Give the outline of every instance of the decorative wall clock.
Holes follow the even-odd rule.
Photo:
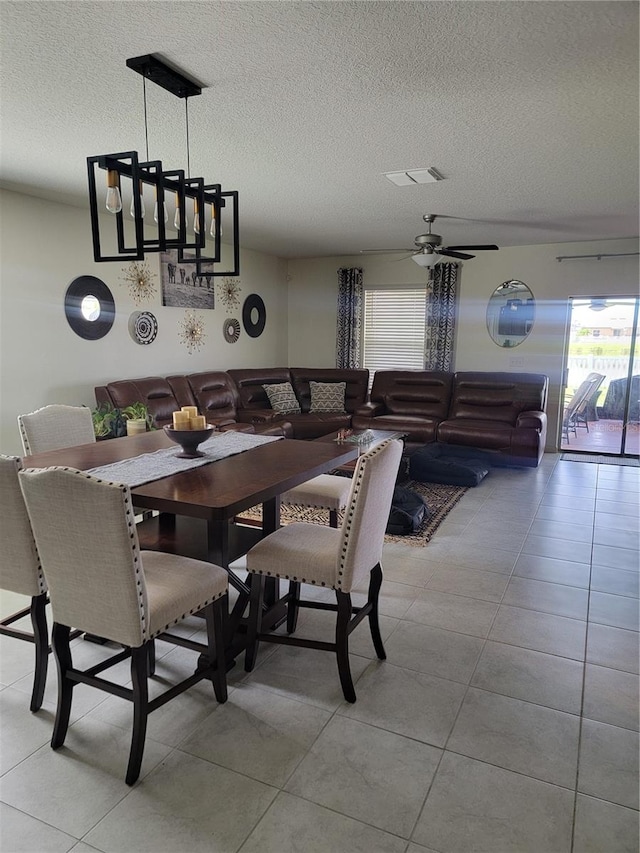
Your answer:
[[[250,294],[245,300],[243,305],[242,316],[244,328],[247,334],[251,337],[256,338],[260,336],[264,330],[266,322],[266,310],[264,302],[260,296],[256,294]]]
[[[186,346],[189,353],[191,354],[199,350],[204,343],[206,335],[204,328],[204,322],[201,316],[195,312],[189,311],[179,324],[179,336],[182,343]]]
[[[240,335],[240,324],[238,320],[234,318],[226,318],[223,324],[223,333],[225,340],[229,343],[236,343]]]
[[[137,343],[143,345],[147,345],[153,342],[157,335],[158,326],[156,317],[151,312],[143,311],[144,312],[137,311],[132,313],[129,319],[129,332],[133,340]]]
[[[72,281],[66,291],[64,303],[65,316],[70,326],[75,333],[86,340],[96,340],[102,338],[110,331],[115,319],[115,304],[113,296],[107,285],[101,280],[93,276],[80,276]]]

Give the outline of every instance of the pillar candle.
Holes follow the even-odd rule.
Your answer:
[[[189,414],[183,411],[174,411],[173,414],[173,429],[190,429]]]
[[[186,413],[189,418],[193,418],[198,416],[198,411],[197,407],[193,406],[184,406],[181,408],[182,412]]]
[[[206,421],[204,416],[197,415],[194,417],[190,417],[189,421],[190,425],[190,429],[194,430],[198,430],[205,429],[206,425]]]

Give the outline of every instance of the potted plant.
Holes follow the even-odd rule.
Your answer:
[[[137,425],[130,432],[142,432],[148,429],[155,429],[152,418],[145,404],[138,402],[121,409],[113,406],[108,403],[104,402],[92,411],[92,416],[95,436],[99,440],[125,436],[129,433],[128,423]]]
[[[145,432],[149,429],[154,429],[153,421],[146,405],[140,402],[136,402],[120,410],[126,421],[126,430],[128,435],[137,434]]]

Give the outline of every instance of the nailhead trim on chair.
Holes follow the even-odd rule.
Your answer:
[[[38,585],[39,593],[41,594],[48,591],[48,587],[44,575],[41,562],[37,548],[31,525],[29,525],[31,531],[30,534],[31,541],[33,545],[33,551],[37,563]],[[23,465],[20,457],[10,456],[5,458],[13,460],[15,462],[17,471],[23,470]]]

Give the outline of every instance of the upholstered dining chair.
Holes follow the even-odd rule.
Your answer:
[[[50,404],[31,413],[17,416],[25,456],[73,446],[96,442],[91,412],[88,407],[78,407],[59,404]]]
[[[281,504],[286,505],[297,505],[329,511],[329,523],[331,527],[338,528],[338,515],[347,505],[351,489],[351,479],[337,475],[323,474],[311,479],[288,491],[281,496]]]
[[[279,529],[259,542],[247,553],[247,567],[250,578],[250,609],[247,629],[246,670],[251,671],[255,663],[259,642],[265,641],[335,652],[342,690],[346,701],[355,702],[356,696],[349,665],[348,638],[355,627],[367,616],[375,651],[380,660],[386,656],[379,628],[378,599],[382,581],[381,557],[392,498],[402,452],[402,442],[391,439],[377,446],[359,458],[351,483],[351,489],[342,525],[340,529],[298,521]],[[337,612],[335,642],[323,642],[297,637],[261,632],[266,578],[289,579],[289,589],[279,602],[287,607],[287,634],[294,634],[300,606]],[[302,583],[326,587],[335,590],[336,604],[300,599],[300,588]],[[351,590],[368,577],[370,581],[367,602],[361,607],[352,607]]]
[[[19,484],[18,473],[22,466],[19,458],[0,455],[0,540],[3,544],[0,559],[0,589],[31,597],[30,605],[0,620],[0,634],[33,643],[35,648],[35,670],[29,710],[33,712],[40,710],[44,694],[48,663],[49,645],[46,613],[47,589],[29,519]],[[13,625],[28,614],[34,631],[28,632]]]
[[[148,714],[204,678],[210,679],[219,703],[227,699],[224,624],[228,607],[226,570],[218,566],[163,552],[140,551],[129,486],[106,482],[74,469],[57,467],[21,470],[19,478],[50,595],[53,617],[52,644],[58,670],[58,703],[51,745],[54,750],[63,745],[68,728],[74,687],[78,682],[98,688],[133,702],[133,727],[126,781],[131,786],[138,778],[142,761]],[[147,682],[154,638],[190,648],[200,654],[195,673],[149,701]],[[125,647],[103,663],[85,670],[74,669],[69,640],[71,625]],[[207,645],[171,635],[167,629],[199,611],[206,617]],[[127,657],[131,658],[131,689],[97,675]]]

